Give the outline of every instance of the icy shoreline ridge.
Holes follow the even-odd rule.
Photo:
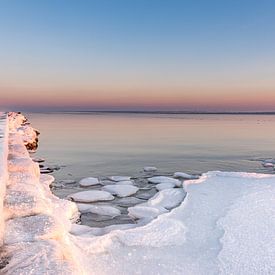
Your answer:
[[[0,274],[138,274],[275,274],[275,176],[264,174],[220,172],[209,172],[196,179],[184,173],[178,173],[174,176],[189,179],[183,182],[186,195],[178,179],[168,180],[162,177],[149,179],[158,185],[161,191],[150,202],[133,207],[132,214],[137,216],[158,210],[157,217],[142,225],[116,225],[103,228],[94,228],[75,224],[79,214],[77,204],[67,200],[60,199],[53,195],[49,186],[55,179],[49,175],[40,175],[38,164],[32,161],[26,148],[33,151],[37,145],[37,132],[29,125],[21,114],[10,113],[7,124],[5,115],[0,113],[0,195],[4,205],[0,215],[4,220],[3,245],[0,250],[1,266]],[[169,212],[166,210],[175,205],[178,206]],[[94,207],[93,211],[103,210]],[[78,207],[87,207],[84,203]],[[180,188],[173,189],[176,184]],[[109,212],[113,209],[103,209]],[[33,144],[30,148],[26,144]],[[185,195],[184,201],[180,203]]]

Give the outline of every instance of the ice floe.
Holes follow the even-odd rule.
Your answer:
[[[130,196],[134,194],[140,189],[135,186],[131,185],[121,185],[118,184],[114,185],[107,185],[102,187],[102,190],[106,191],[110,193],[119,197],[125,197]]]
[[[72,194],[67,197],[71,198],[73,201],[80,202],[91,202],[102,201],[106,201],[113,200],[114,198],[109,192],[96,190],[91,190],[87,191],[83,191]]]

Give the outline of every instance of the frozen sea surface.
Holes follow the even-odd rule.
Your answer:
[[[90,242],[87,234],[83,237],[76,238],[81,253],[85,256],[83,264],[95,274],[206,274],[275,274],[275,268],[274,260],[275,250],[274,240],[275,236],[275,176],[259,174],[214,172],[210,172],[205,174],[198,180],[191,181],[186,184],[187,197],[181,205],[167,214],[163,214],[148,224],[144,226],[126,230],[115,230],[108,234],[100,237],[91,237]]]

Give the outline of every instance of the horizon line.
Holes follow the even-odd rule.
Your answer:
[[[39,111],[33,110],[34,111],[29,110],[29,111],[26,110],[21,112],[25,113],[23,112],[32,113],[67,113],[71,113],[75,114],[80,113],[78,114],[85,113],[113,113],[124,114],[122,113],[129,114],[203,114],[208,115],[206,114],[212,115],[210,114],[216,115],[220,114],[237,115],[275,115],[275,111],[169,111],[157,110],[153,111],[145,110],[60,110],[62,111],[54,110],[43,110]]]

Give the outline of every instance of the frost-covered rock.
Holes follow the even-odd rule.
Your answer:
[[[140,189],[135,186],[131,185],[121,185],[117,184],[115,185],[107,185],[103,187],[102,186],[102,190],[106,191],[110,193],[119,197],[125,197],[130,196],[134,194]]]
[[[82,179],[79,181],[79,185],[83,187],[87,187],[100,184],[99,180],[98,179],[98,178],[91,177],[87,177],[87,178]]]
[[[131,177],[125,176],[112,176],[110,177],[109,178],[109,179],[116,182],[123,181],[130,181],[131,179]]]
[[[79,202],[87,202],[87,203],[91,202],[102,201],[106,201],[113,200],[114,198],[109,192],[103,191],[94,190],[90,190],[88,191],[84,191],[75,193],[68,196],[70,198],[74,201]]]

